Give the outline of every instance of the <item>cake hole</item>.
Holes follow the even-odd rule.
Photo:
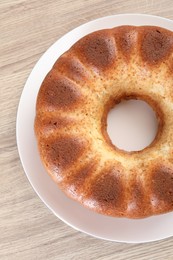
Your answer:
[[[145,102],[140,100],[130,100],[126,101],[123,101],[115,106],[114,108],[110,110],[107,121],[108,125],[107,126],[107,131],[110,138],[113,144],[120,149],[127,151],[139,151],[150,145],[155,138],[158,130],[158,121],[155,113],[151,107]]]

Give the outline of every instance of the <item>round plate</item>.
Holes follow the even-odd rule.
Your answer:
[[[173,21],[166,19],[160,17],[140,14],[124,14],[122,15],[115,15],[101,18],[82,25],[68,33],[52,45],[44,54],[37,63],[31,73],[26,83],[19,103],[16,128],[17,128],[17,142],[19,153],[24,170],[32,186],[38,195],[42,200],[55,215],[63,221],[72,227],[95,237],[118,242],[137,243],[154,241],[169,237],[173,235],[173,213],[166,214],[137,220],[109,217],[98,214],[87,209],[78,203],[68,198],[57,186],[51,179],[46,172],[41,163],[37,148],[36,139],[34,133],[34,125],[36,98],[41,84],[45,76],[59,56],[71,47],[78,39],[91,32],[105,28],[110,28],[121,25],[154,25],[166,28],[173,31]]]

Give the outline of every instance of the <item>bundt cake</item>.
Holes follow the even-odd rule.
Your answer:
[[[116,217],[141,218],[168,212],[173,210],[173,32],[160,27],[150,26],[121,26],[115,28],[96,31],[84,37],[77,42],[57,60],[51,70],[44,79],[38,94],[36,108],[35,131],[41,159],[48,173],[63,191],[70,197],[87,207],[99,213]],[[158,131],[155,139],[149,146],[142,150],[129,152],[118,149],[111,141],[107,133],[107,117],[109,110],[123,99],[138,99],[146,101],[154,110],[158,119]]]

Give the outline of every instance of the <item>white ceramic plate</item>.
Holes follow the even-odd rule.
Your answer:
[[[34,123],[36,98],[39,88],[45,76],[59,56],[67,50],[73,44],[79,39],[85,35],[93,31],[104,28],[109,28],[121,25],[154,25],[163,27],[173,31],[173,21],[159,17],[139,14],[125,14],[121,15],[116,15],[101,18],[82,25],[68,33],[52,45],[44,54],[37,63],[31,73],[25,85],[19,104],[17,118],[17,141],[19,153],[24,170],[32,186],[41,199],[56,216],[69,225],[76,229],[96,237],[108,240],[121,242],[136,243],[154,241],[169,237],[173,235],[173,213],[170,213],[139,220],[133,220],[121,218],[115,218],[103,216],[93,212],[85,208],[81,205],[67,197],[61,192],[45,171],[40,160],[37,148],[33,127]]]

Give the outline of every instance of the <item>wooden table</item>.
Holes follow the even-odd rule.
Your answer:
[[[68,31],[88,21],[104,16],[121,13],[145,13],[157,15],[173,19],[173,4],[172,0],[160,0],[156,1],[152,0],[128,0],[124,1],[112,0],[90,0],[86,1],[76,0],[49,0],[51,1],[44,0],[40,1],[36,0],[0,0],[0,26],[1,30],[0,39],[0,137],[0,260],[11,259],[27,260],[42,259],[84,259],[88,260],[93,259],[144,259],[173,259],[173,238],[168,239],[157,242],[142,244],[127,244],[104,241],[89,236],[74,230],[65,224],[52,214],[38,197],[31,187],[25,175],[19,159],[16,143],[15,129],[17,108],[19,100],[23,87],[28,76],[36,62],[49,46]]]

